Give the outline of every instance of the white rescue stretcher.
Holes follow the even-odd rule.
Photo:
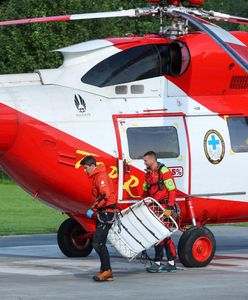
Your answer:
[[[112,226],[108,235],[108,240],[122,256],[126,257],[130,260],[134,259],[141,252],[148,249],[164,240],[178,230],[178,226],[175,220],[171,217],[166,217],[163,213],[165,209],[155,200],[149,197],[142,200],[122,211],[118,215],[117,221]]]

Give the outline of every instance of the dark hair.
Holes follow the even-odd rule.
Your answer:
[[[96,159],[92,156],[86,156],[80,161],[80,165],[87,165],[91,166],[92,164],[96,166]]]
[[[143,156],[143,157],[147,156],[151,156],[152,157],[156,160],[157,160],[157,156],[155,152],[153,151],[150,151],[146,152]]]

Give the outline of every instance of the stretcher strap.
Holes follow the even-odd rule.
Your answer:
[[[131,206],[130,208],[129,208],[134,215],[141,224],[146,228],[148,232],[152,235],[159,241],[160,239],[154,234],[155,233],[151,231],[142,221],[135,213],[132,208]]]
[[[131,237],[145,249],[144,245],[137,239],[136,240],[135,236],[133,236],[129,230],[121,223],[122,226]]]

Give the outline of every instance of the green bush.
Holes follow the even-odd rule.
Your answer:
[[[108,37],[124,36],[131,33],[137,34],[152,33],[157,33],[159,30],[158,18],[117,18],[90,20],[84,20],[48,23],[43,23],[3,26],[0,27],[0,38],[1,42],[0,53],[0,74],[31,72],[36,69],[55,68],[59,66],[62,62],[62,58],[59,52],[50,52],[52,50],[87,40]],[[106,1],[82,0],[62,0],[58,1],[50,0],[8,0],[0,1],[0,12],[1,20],[8,20],[39,17],[46,16],[67,15],[91,12],[113,11],[121,9],[127,9],[141,7],[147,7],[149,3],[145,0],[131,0],[127,1],[119,0]],[[224,0],[220,1],[212,0],[208,0],[204,8],[210,10],[214,10],[236,15],[247,17],[248,4],[248,0]],[[238,25],[225,22],[221,25],[229,29],[238,29]]]

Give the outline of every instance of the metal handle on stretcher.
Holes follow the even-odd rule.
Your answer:
[[[167,217],[164,215],[164,211],[167,210],[163,208],[160,203],[153,198],[151,197],[147,197],[133,205],[121,211],[121,215],[123,216],[131,211],[133,212],[133,207],[138,207],[144,204],[145,204],[149,211],[151,213],[170,230],[170,232],[174,233],[175,232],[178,230],[178,225],[172,216]],[[168,225],[171,225],[170,228],[168,228]],[[151,206],[153,209],[152,211],[150,208]]]
[[[148,201],[149,202],[154,204],[152,205],[156,205],[157,209],[159,215],[155,214],[158,218],[170,231],[172,233],[176,232],[178,229],[178,225],[177,223],[172,216],[167,217],[164,215],[164,211],[167,210],[163,208],[159,202],[154,199],[150,197],[148,197],[144,199],[143,200],[147,206]]]

